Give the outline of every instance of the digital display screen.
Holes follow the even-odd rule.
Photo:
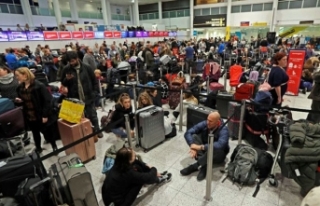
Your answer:
[[[30,41],[44,40],[44,37],[43,32],[35,31],[29,31],[31,32],[27,32],[27,39]]]
[[[27,41],[28,39],[27,40],[27,36],[26,32],[8,32],[9,41]]]

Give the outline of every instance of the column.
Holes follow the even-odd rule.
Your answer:
[[[193,31],[194,33],[193,29],[194,31],[193,27],[194,13],[194,0],[190,0],[190,37],[192,40],[193,36]]]
[[[134,22],[133,8],[132,5],[129,5],[129,13],[131,24],[135,23]]]
[[[108,25],[110,24],[108,16],[109,11],[108,10],[107,5],[107,1],[105,0],[101,0],[101,4],[102,12],[103,17],[104,25]]]
[[[54,11],[57,24],[57,25],[59,29],[59,26],[62,22],[62,16],[60,8],[59,0],[52,0],[53,6]]]
[[[275,27],[276,23],[275,24],[276,20],[276,16],[278,7],[278,0],[273,0],[273,4],[272,15],[270,25],[270,32],[274,32],[275,31]]]
[[[31,8],[29,2],[30,1],[21,1],[21,5],[24,15],[26,19],[27,24],[28,22],[29,27],[34,27],[34,25],[32,13]],[[23,26],[22,24],[21,26]]]
[[[162,2],[163,1],[159,0],[158,5],[159,19],[159,23],[163,22],[162,21]]]
[[[77,0],[69,0],[69,4],[71,13],[71,19],[73,20],[77,20],[79,19],[78,12],[78,7],[76,1]]]
[[[231,36],[230,37],[231,29],[231,12],[232,0],[228,0],[227,7],[226,26],[226,33],[225,40],[227,41],[229,40]]]
[[[108,0],[106,0],[107,14],[108,21],[110,25],[112,25],[112,21],[111,8],[110,1]]]
[[[133,9],[134,19],[134,23],[136,26],[140,26],[139,17],[139,11],[138,0],[134,0]]]

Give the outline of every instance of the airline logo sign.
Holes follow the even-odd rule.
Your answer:
[[[44,40],[58,40],[59,38],[58,32],[52,31],[44,31],[43,36],[44,34]]]
[[[92,31],[84,31],[83,34],[84,38],[87,39],[94,39],[95,37],[95,33]]]
[[[113,32],[113,37],[116,38],[121,38],[121,32]]]
[[[109,31],[104,31],[104,37],[107,38],[112,38],[113,36],[113,32]]]
[[[64,32],[59,32],[59,36],[61,40],[68,39],[72,39],[72,37],[71,32],[63,31]]]
[[[73,33],[72,31],[72,38],[75,39],[83,39],[84,37],[83,32],[78,31],[74,31]]]

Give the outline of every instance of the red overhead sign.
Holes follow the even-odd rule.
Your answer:
[[[72,39],[72,37],[71,32],[67,31],[60,31],[59,33],[59,37],[61,40],[68,39]]]
[[[94,39],[95,37],[95,33],[92,31],[84,31],[83,34],[85,39]]]
[[[301,78],[302,73],[305,59],[306,51],[304,50],[297,50],[293,49],[289,51],[287,69],[287,73],[289,77],[288,85],[287,86],[287,90],[286,94],[291,95],[295,95],[296,97],[299,93],[299,89]]]
[[[113,36],[113,32],[111,31],[104,31],[104,37],[107,38],[112,38]]]
[[[44,40],[58,40],[59,38],[58,32],[54,31],[45,31],[43,32]]]
[[[84,37],[83,32],[81,31],[73,31],[72,34],[72,38],[75,39],[83,39]]]
[[[113,33],[113,37],[116,38],[121,38],[121,32],[116,31],[114,32]]]

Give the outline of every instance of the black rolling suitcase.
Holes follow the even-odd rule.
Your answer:
[[[216,107],[219,112],[220,116],[225,119],[228,117],[228,108],[229,102],[233,100],[234,99],[233,94],[231,94],[226,92],[222,92],[217,94]]]
[[[230,121],[228,123],[229,136],[234,140],[238,139],[239,132],[240,126],[241,107],[241,106],[242,105],[236,102],[229,102],[228,107],[228,119],[230,119]]]
[[[32,162],[37,160],[39,157],[37,153],[33,152],[34,153],[24,156],[19,156],[6,159],[0,161],[6,164],[0,167],[0,192],[3,196],[14,197],[16,193],[19,184],[27,178],[33,178],[36,176],[42,178],[46,176],[46,171],[42,163],[43,162]]]
[[[213,112],[218,110],[211,109],[213,108],[199,106],[191,105],[189,105],[187,109],[187,130],[189,129],[198,123],[202,121],[207,120],[208,114],[212,112]]]

